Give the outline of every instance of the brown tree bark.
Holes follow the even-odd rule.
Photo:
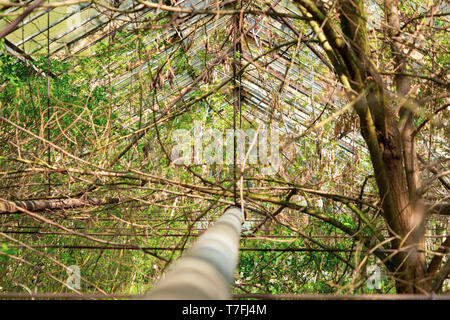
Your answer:
[[[63,209],[89,206],[111,204],[120,202],[118,199],[102,199],[98,198],[76,199],[62,199],[40,200],[12,201],[13,202],[4,201],[0,201],[0,214],[4,214],[21,212],[18,207],[25,209],[29,211],[54,210],[59,210]]]
[[[394,77],[394,85],[389,85],[383,81],[372,60],[366,27],[364,0],[338,0],[336,8],[339,18],[340,26],[330,17],[324,9],[311,0],[294,0],[304,15],[313,19],[310,24],[334,68],[335,72],[346,89],[350,100],[356,100],[355,110],[359,117],[361,133],[366,142],[371,158],[383,211],[383,215],[391,236],[395,237],[391,244],[392,248],[400,250],[391,258],[395,267],[390,270],[397,281],[397,293],[429,293],[431,289],[433,275],[427,272],[425,250],[425,206],[419,190],[421,186],[417,155],[414,138],[413,115],[410,108],[408,95],[411,88],[410,79],[404,76]],[[400,73],[406,73],[406,60],[403,55],[402,40],[400,36],[400,25],[398,0],[385,0],[385,6],[387,34],[391,40],[391,49],[396,70]],[[388,90],[397,94],[396,99],[388,100],[384,94]]]

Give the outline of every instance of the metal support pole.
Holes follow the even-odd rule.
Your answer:
[[[243,220],[241,209],[233,206],[228,208],[215,224],[199,237],[192,247],[163,277],[155,287],[155,288],[141,298],[143,299],[160,300],[206,300],[211,299],[216,300],[227,299],[231,299],[231,285],[237,263],[238,256],[241,227]]]

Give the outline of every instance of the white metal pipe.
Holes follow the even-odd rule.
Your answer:
[[[142,299],[159,300],[194,300],[198,299],[205,300],[211,299],[218,300],[231,298],[231,284],[233,280],[235,269],[237,264],[241,226],[243,222],[243,216],[240,208],[234,207],[229,207],[213,226],[208,228],[206,232],[202,234],[187,253],[170,269],[150,292],[143,296]]]

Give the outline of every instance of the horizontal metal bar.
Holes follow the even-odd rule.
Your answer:
[[[117,233],[111,232],[107,233],[103,232],[94,232],[90,233],[84,233],[84,235],[97,236],[105,236],[128,237],[126,236],[135,237],[147,237],[151,238],[164,237],[185,237],[187,238],[198,237],[203,233],[189,234],[157,234],[135,233]],[[300,235],[243,235],[240,237],[252,240],[258,240],[281,239],[303,239],[307,237]],[[22,234],[45,235],[77,236],[79,235],[66,232],[53,232],[45,231],[47,232],[35,231],[22,231],[9,230],[5,231],[0,231],[1,232],[9,234]],[[350,236],[338,235],[325,236],[327,235],[310,235],[309,238],[332,239],[354,239]],[[434,235],[430,236],[425,236],[425,238],[430,239],[445,238],[449,235]]]
[[[246,299],[269,300],[450,300],[450,295],[446,294],[433,294],[429,295],[417,294],[356,294],[352,295],[326,294],[282,294],[246,293],[244,294],[233,294],[231,299]],[[9,292],[0,294],[0,299],[60,299],[81,300],[114,299],[129,299],[134,298],[137,296],[126,294],[111,294],[91,293],[87,294],[67,293],[56,293],[48,292],[38,293]]]
[[[323,294],[275,294],[253,293],[248,294],[233,294],[232,299],[247,299],[270,300],[450,300],[450,295],[441,295],[433,294],[429,295],[417,294],[357,294],[353,295]]]

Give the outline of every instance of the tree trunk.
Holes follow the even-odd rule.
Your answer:
[[[97,198],[77,199],[61,199],[39,200],[13,201],[14,202],[4,201],[0,201],[0,214],[16,213],[21,212],[19,207],[29,211],[53,210],[57,210],[97,205],[102,205],[116,203],[120,201],[117,199],[101,199]]]
[[[392,215],[386,221],[389,228],[391,236],[396,238],[392,243],[394,248],[402,251],[394,257],[398,270],[392,270],[396,279],[397,293],[427,293],[430,289],[430,284],[427,280],[427,272],[425,252],[425,228],[424,210],[420,203],[411,202],[405,177],[405,173],[400,142],[399,132],[394,126],[392,131],[396,132],[397,138],[392,138],[387,144],[382,147],[383,151],[383,159],[386,166],[386,170],[390,183],[389,187],[395,206],[396,214]],[[378,170],[375,170],[376,175]]]
[[[295,0],[299,8],[306,17],[311,18],[310,24],[334,68],[335,72],[347,91],[350,101],[354,101],[354,108],[360,119],[360,130],[369,150],[383,211],[383,215],[390,234],[394,239],[391,243],[392,248],[399,251],[392,256],[391,261],[397,267],[389,269],[396,281],[397,293],[425,293],[431,291],[431,281],[426,268],[424,223],[425,219],[425,210],[422,198],[418,191],[421,187],[417,156],[413,132],[413,115],[408,104],[410,85],[408,78],[404,76],[395,77],[393,86],[384,82],[375,64],[371,59],[371,53],[367,31],[364,4],[363,0],[340,0],[336,4],[340,24],[335,23],[328,15],[325,9],[312,0]],[[391,49],[397,71],[406,73],[406,61],[402,53],[398,0],[385,0],[386,24],[388,38],[392,39]],[[385,97],[385,91],[396,92],[397,96],[392,102]]]

